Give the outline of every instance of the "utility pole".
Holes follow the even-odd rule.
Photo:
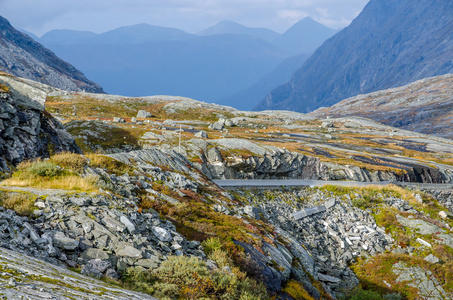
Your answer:
[[[179,154],[181,154],[181,145],[182,131],[182,126],[180,123],[179,138]]]

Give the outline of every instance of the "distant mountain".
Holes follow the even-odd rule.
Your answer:
[[[288,83],[274,89],[255,109],[284,109],[308,112],[322,106],[329,106],[351,96],[403,85],[424,78],[453,72],[453,2],[449,0],[371,0],[357,18],[346,28],[325,42],[294,74]]]
[[[308,17],[306,17],[295,24],[285,32],[274,40],[273,43],[278,46],[292,51],[292,54],[307,53],[312,53],[326,40],[338,32],[321,24]]]
[[[17,29],[21,32],[27,35],[36,41],[39,41],[39,38],[34,34],[30,32],[23,29]]]
[[[96,34],[92,32],[85,31],[65,30],[53,30],[43,35],[39,41],[45,45],[53,45],[57,44],[62,45],[87,44],[137,44],[151,42],[174,41],[184,40],[192,38],[197,36],[178,29],[162,27],[146,24],[139,24],[135,25],[122,27],[100,34]]]
[[[321,108],[309,114],[319,118],[330,116],[337,117],[362,116],[395,127],[400,127],[412,131],[430,134],[453,139],[453,74],[445,75],[423,79],[402,87],[395,88],[358,96],[347,99],[327,108]]]
[[[91,78],[102,84],[106,91],[110,93],[132,96],[161,95],[179,95],[212,102],[248,87],[274,68],[286,57],[279,48],[258,38],[246,35],[222,34],[223,35],[200,36],[184,40],[151,42],[137,44],[120,41],[115,44],[105,43],[96,39],[90,43],[66,44],[45,44],[61,57],[77,66]]]
[[[85,90],[91,92],[103,92],[102,88],[97,84],[89,80],[78,70],[73,66],[57,57],[54,53],[47,49],[27,35],[13,28],[9,22],[4,18],[0,16],[0,71],[9,73],[15,76],[27,78],[59,88],[69,90]]]
[[[55,44],[68,45],[80,44],[89,43],[97,37],[98,35],[92,32],[88,31],[81,31],[62,29],[54,30],[45,33],[39,40],[39,42],[46,46]]]
[[[265,75],[252,85],[245,89],[239,92],[219,100],[219,102],[232,106],[240,110],[250,110],[262,99],[266,96],[269,90],[269,87],[276,87],[288,81],[299,66],[301,66],[310,55],[310,53],[304,53],[299,55],[290,57],[281,62],[275,69]]]
[[[271,42],[278,38],[279,34],[269,29],[263,28],[255,28],[247,27],[235,22],[229,21],[221,21],[215,25],[204,30],[198,33],[204,36],[208,35],[223,34],[242,34],[254,36],[262,39],[266,41]]]
[[[248,109],[252,108],[267,94],[270,89],[286,82],[290,76],[303,62],[308,54],[300,54],[297,49],[307,49],[300,46],[301,42],[289,43],[284,46],[295,48],[287,49],[273,42],[281,35],[265,28],[251,28],[232,22],[224,21],[196,35],[177,29],[141,24],[123,27],[100,34],[90,32],[67,30],[54,30],[42,35],[40,42],[57,53],[61,57],[78,67],[88,76],[101,84],[109,93],[120,94],[127,96],[140,96],[160,94],[179,95],[206,101]],[[312,26],[296,26],[288,31],[296,38],[300,32],[300,39],[309,44],[313,42],[306,36],[315,36],[318,29],[324,26],[313,26],[314,21],[305,20],[300,24],[311,24]],[[283,62],[292,53],[296,53],[293,58]],[[303,27],[314,32],[308,33],[303,31]],[[319,45],[323,42],[318,38]]]

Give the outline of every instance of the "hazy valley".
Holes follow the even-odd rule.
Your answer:
[[[225,20],[194,35],[178,29],[143,24],[123,27],[100,34],[86,31],[54,30],[33,39],[13,28],[6,19],[0,18],[0,234],[0,296],[10,299],[282,299],[453,299],[453,106],[452,43],[453,5],[447,0],[421,1],[372,0],[349,26],[337,32],[306,17],[282,34],[268,29],[248,27]],[[255,105],[263,111],[248,111]]]

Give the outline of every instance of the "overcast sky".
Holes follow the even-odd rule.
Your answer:
[[[223,20],[234,21],[250,27],[265,27],[281,33],[301,19],[308,16],[329,27],[337,29],[347,26],[360,12],[369,0],[0,0],[0,15],[8,19],[14,27],[24,29],[40,36],[51,29],[65,29],[86,30],[99,33],[123,26],[141,23],[182,29],[192,33],[198,32]]]

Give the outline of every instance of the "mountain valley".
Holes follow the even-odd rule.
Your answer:
[[[14,29],[6,19],[0,17],[0,299],[107,299],[350,300],[380,300],[453,299],[453,42],[453,4],[446,0],[371,0],[350,26],[337,32],[306,17],[281,34],[265,28],[252,28],[227,20],[194,34],[178,29],[142,24],[122,27],[100,34],[87,31],[53,30],[40,37]],[[306,15],[299,11],[281,11],[290,17]],[[249,111],[257,102],[259,111]]]

